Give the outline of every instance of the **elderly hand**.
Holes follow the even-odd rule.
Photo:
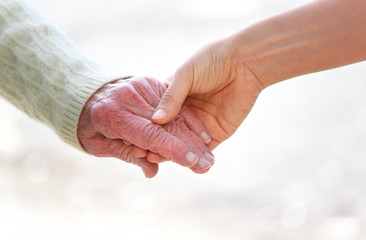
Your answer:
[[[230,44],[230,38],[210,45],[202,49],[181,66],[167,83],[169,86],[157,108],[152,120],[156,123],[160,124],[164,124],[172,120],[178,113],[184,101],[189,107],[203,122],[209,130],[211,134],[212,140],[209,146],[212,150],[222,142],[233,134],[240,125],[250,111],[263,87],[252,72],[246,66],[246,64],[238,60],[236,56],[236,50]]]
[[[191,168],[195,173],[206,173],[214,162],[213,155],[203,141],[209,141],[208,131],[202,123],[187,107],[183,106],[177,117],[164,126],[152,123],[150,119],[158,103],[166,90],[165,86],[155,79],[134,77],[126,80],[120,80],[107,84],[93,95],[86,104],[80,117],[78,128],[78,138],[86,151],[96,156],[103,157],[115,157],[130,163],[140,166],[144,172],[145,176],[150,178],[156,175],[158,168],[157,164],[153,163],[154,159],[170,159],[183,166]],[[147,161],[148,155],[152,162]],[[204,140],[198,136],[205,136]]]

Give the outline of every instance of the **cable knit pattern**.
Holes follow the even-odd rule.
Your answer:
[[[67,142],[81,149],[76,133],[79,116],[86,101],[101,86],[117,77],[106,73],[101,67],[84,57],[74,46],[69,39],[43,18],[33,9],[22,0],[0,0],[0,94],[21,110],[51,127]]]

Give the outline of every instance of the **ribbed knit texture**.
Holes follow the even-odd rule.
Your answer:
[[[81,149],[77,136],[77,123],[83,107],[90,96],[99,88],[116,77],[104,72],[101,67],[84,57],[73,45],[68,38],[59,31],[22,0],[0,0],[0,94],[14,105],[32,117],[41,121],[54,129],[62,139],[74,146]]]

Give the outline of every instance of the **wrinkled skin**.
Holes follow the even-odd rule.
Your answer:
[[[161,162],[166,159],[170,159],[183,166],[191,168],[195,173],[206,173],[214,162],[214,159],[211,152],[199,136],[203,132],[209,132],[202,123],[187,107],[183,106],[177,117],[167,124],[163,126],[155,124],[150,120],[155,108],[166,90],[165,86],[155,79],[142,77],[134,77],[129,79],[120,80],[107,84],[95,93],[87,102],[80,117],[78,128],[78,138],[86,151],[98,157],[115,157],[130,163],[140,166],[144,172],[145,176],[150,178],[156,175],[159,166],[153,160],[157,159]],[[188,162],[187,157],[190,151],[199,156]],[[146,159],[150,157],[151,163]]]
[[[184,102],[202,121],[209,130],[212,138],[209,146],[211,150],[215,148],[235,132],[251,110],[258,96],[264,87],[245,63],[240,60],[237,49],[232,47],[228,44],[228,40],[224,40],[209,45],[203,48],[185,62],[167,82],[168,88],[159,104],[158,109],[163,109],[166,114],[163,118],[152,117],[153,122],[160,124],[168,122],[175,117]]]

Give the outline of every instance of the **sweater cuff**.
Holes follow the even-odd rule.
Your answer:
[[[61,124],[60,128],[56,130],[61,138],[67,143],[75,147],[80,150],[85,152],[85,151],[78,139],[77,134],[78,122],[84,106],[92,95],[106,84],[114,81],[119,78],[114,76],[100,75],[100,76],[89,79],[85,81],[84,85],[75,90],[69,100],[66,108],[64,114]]]

